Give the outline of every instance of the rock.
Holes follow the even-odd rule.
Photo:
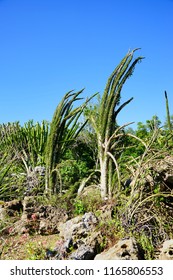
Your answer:
[[[161,249],[160,252],[159,260],[173,260],[173,239],[169,239],[171,240],[166,240],[163,244]]]
[[[161,160],[157,162],[155,166],[153,166],[153,169],[157,172],[159,176],[163,178],[164,182],[169,185],[169,187],[173,188],[173,157],[169,155],[170,156],[166,156],[163,160],[162,158]]]
[[[40,182],[42,182],[44,178],[45,174],[45,167],[41,166],[35,166],[37,167],[33,168],[30,167],[27,174],[27,182],[24,194],[26,196],[37,195],[38,193],[43,191],[42,187],[41,189],[40,186]]]
[[[0,205],[0,221],[5,221],[7,213],[6,210],[5,210],[3,205]]]
[[[88,245],[84,244],[80,246],[76,251],[72,253],[69,257],[70,260],[93,260],[96,254],[95,253],[94,248]]]
[[[98,222],[98,220],[95,215],[91,212],[87,213],[85,213],[84,216],[78,216],[72,219],[67,221],[65,224],[61,224],[61,225],[59,228],[60,232],[60,236],[64,238],[65,240],[69,239],[80,238],[85,238],[87,237],[89,232],[95,227]]]
[[[23,202],[22,201],[23,207],[23,212],[21,218],[22,221],[26,221],[30,219],[31,219],[32,215],[37,212],[37,205],[36,200],[34,196],[25,196]]]
[[[11,216],[15,216],[17,212],[19,213],[23,210],[23,206],[21,200],[18,200],[17,199],[7,202],[5,202],[3,206],[7,214],[7,215]]]
[[[39,229],[38,230],[39,234],[44,235],[55,234],[59,232],[59,231],[56,224],[54,224],[49,220],[41,220],[39,225]]]
[[[41,176],[45,176],[46,168],[42,166],[36,166],[34,169],[34,171],[35,173],[40,175]]]
[[[70,220],[63,224],[59,227],[60,233],[60,238],[61,236],[64,240],[63,248],[68,255],[68,259],[86,260],[93,259],[95,259],[94,258],[98,251],[99,245],[101,243],[102,237],[100,233],[96,231],[96,227],[98,224],[98,220],[96,216],[91,212],[87,213],[86,213],[82,216],[78,216]],[[56,248],[57,252],[62,251],[62,246]],[[59,254],[57,254],[58,259],[60,259]]]
[[[100,232],[95,231],[93,232],[92,232],[85,238],[75,240],[71,240],[71,245],[74,251],[72,253],[68,255],[68,259],[83,260],[93,260],[96,255],[100,249],[100,245],[103,239]]]
[[[81,222],[81,217],[79,216],[76,217],[69,220],[65,223],[61,223],[59,226],[59,228],[60,234],[59,232],[60,237],[61,237],[65,240],[66,240],[70,239],[73,233],[78,226],[79,222]]]
[[[36,201],[34,196],[29,196],[24,198],[23,203],[23,212],[20,221],[19,221],[15,223],[14,222],[15,232],[21,234],[26,232],[31,233],[36,232],[42,235],[54,234],[59,233],[59,229],[58,228],[60,223],[65,222],[67,221],[68,217],[68,216],[65,210],[56,207],[50,206],[39,206]]]
[[[31,232],[31,230],[32,226],[28,223],[24,221],[20,220],[14,223],[13,231],[13,234],[25,234]]]
[[[102,221],[107,220],[111,220],[113,218],[115,210],[115,204],[116,206],[115,202],[111,202],[113,203],[103,205],[99,210],[100,211],[99,220]]]
[[[39,212],[40,222],[40,226],[39,233],[42,234],[54,234],[59,232],[59,224],[64,223],[67,221],[68,217],[67,212],[64,210],[60,208],[51,206],[47,206],[43,207],[40,207],[36,210]]]
[[[14,199],[16,200],[14,200],[7,202],[1,203],[0,208],[0,218],[1,228],[1,233],[5,235],[11,235],[16,234],[15,225],[14,227],[16,219],[19,219],[19,214],[22,210],[23,208],[22,204],[20,200]],[[12,216],[12,223],[7,222],[10,216],[11,218]]]
[[[84,229],[85,227],[88,231],[89,230],[93,227],[98,223],[98,220],[96,216],[91,212],[87,213],[86,212],[82,218],[82,222],[84,226]]]
[[[105,251],[104,250],[101,254],[95,255],[97,256],[93,259],[96,260],[136,260],[140,259],[139,256],[139,252],[138,247],[134,238],[131,238],[127,239],[123,239],[119,241],[112,247],[109,250]]]
[[[71,249],[72,244],[72,240],[70,240],[70,239],[65,242],[64,243],[64,239],[59,239],[56,243],[56,245],[53,251],[56,252],[55,257],[52,259],[61,260],[67,259],[68,254],[70,247]]]
[[[24,198],[24,199],[22,203],[23,205],[23,211],[21,219],[25,219],[24,220],[27,218],[28,214],[32,215],[30,214],[34,213],[36,205],[35,197],[33,196],[27,196],[25,197]]]

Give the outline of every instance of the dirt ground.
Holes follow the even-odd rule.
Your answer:
[[[42,260],[46,259],[46,251],[47,249],[51,250],[55,247],[56,243],[58,240],[58,236],[57,234],[44,236],[38,235],[34,235],[32,236],[27,233],[26,234],[13,236],[0,236],[0,259],[3,260]]]

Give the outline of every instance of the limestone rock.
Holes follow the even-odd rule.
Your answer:
[[[19,233],[19,234],[27,232],[31,233],[36,232],[42,235],[45,235],[59,233],[59,229],[58,228],[60,223],[66,222],[68,218],[66,211],[57,207],[49,206],[39,206],[36,201],[34,196],[29,196],[24,198],[23,203],[23,212],[20,221],[14,224],[15,230],[15,232]]]
[[[54,234],[59,232],[59,224],[63,222],[66,222],[68,218],[68,216],[65,210],[56,207],[48,206],[44,206],[46,207],[41,207],[37,210],[39,214],[40,221],[39,232],[41,234]]]
[[[96,216],[91,212],[87,213],[86,213],[82,216],[78,216],[70,220],[69,220],[65,223],[60,225],[59,229],[60,231],[60,236],[64,241],[63,248],[62,245],[58,246],[53,250],[57,250],[57,259],[61,259],[62,254],[59,253],[61,252],[65,253],[64,252],[68,253],[68,259],[85,260],[94,259],[95,256],[100,243],[101,243],[102,236],[101,236],[100,232],[96,231],[96,225],[98,225],[98,220]]]
[[[84,244],[80,246],[77,250],[72,253],[69,257],[70,260],[93,260],[95,256],[95,252],[93,247],[92,247],[88,245]]]
[[[157,171],[160,176],[162,176],[163,180],[168,184],[172,186],[173,189],[173,157],[169,155],[170,156],[167,156],[163,159],[157,162],[157,164],[153,167],[155,171]]]
[[[32,196],[27,196],[29,197],[24,197],[24,199],[22,203],[23,205],[23,212],[21,218],[21,220],[26,220],[28,218],[28,214],[30,214],[30,215],[34,212],[35,202],[35,198]]]
[[[6,218],[7,213],[3,206],[1,204],[0,207],[0,221],[4,221]]]
[[[34,172],[40,175],[40,176],[44,176],[46,171],[46,168],[42,166],[37,166],[34,168]]]
[[[59,232],[58,229],[57,225],[49,220],[44,220],[44,219],[40,221],[39,228],[38,230],[39,234],[43,235],[54,234],[58,233]]]
[[[3,206],[7,214],[7,215],[12,216],[16,216],[14,215],[18,212],[19,214],[21,210],[22,211],[23,210],[23,206],[21,201],[16,199],[8,202],[5,202]]]
[[[166,240],[163,244],[161,249],[160,252],[159,260],[173,260],[173,239],[169,239],[171,240]]]
[[[139,252],[138,247],[134,238],[131,238],[127,239],[123,239],[119,241],[112,247],[109,250],[105,251],[104,251],[100,254],[96,255],[95,260],[136,260],[140,259],[139,256]]]
[[[77,226],[80,221],[81,223],[81,217],[79,216],[76,217],[69,220],[65,223],[61,223],[59,226],[59,228],[60,234],[59,232],[60,237],[61,237],[65,240],[70,239],[71,236]]]
[[[94,214],[90,212],[91,213],[86,213],[81,217],[82,216],[78,216],[72,219],[67,221],[65,224],[61,224],[61,225],[59,228],[60,232],[60,236],[64,238],[66,240],[72,238],[72,239],[83,238],[87,237],[89,232],[95,227],[98,222],[98,220]]]

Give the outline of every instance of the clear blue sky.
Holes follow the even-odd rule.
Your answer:
[[[119,123],[122,124],[133,121],[137,122],[149,119],[156,113],[163,122],[166,115],[165,110],[164,89],[168,94],[171,114],[173,114],[173,0],[167,0],[48,0],[0,0],[0,123],[18,121],[22,123],[31,119],[35,121],[50,120],[58,103],[66,92],[73,89],[77,91],[85,87],[83,96],[87,97],[98,91],[102,93],[108,78],[115,67],[129,50],[135,48],[142,48],[135,55],[145,56],[145,60],[138,64],[133,75],[127,82],[122,92],[122,102],[133,96],[134,100],[119,114]]]

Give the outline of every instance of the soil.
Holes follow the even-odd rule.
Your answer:
[[[37,260],[41,260],[46,259],[46,251],[47,249],[52,250],[55,246],[55,245],[58,240],[58,236],[57,234],[44,236],[38,235],[30,235],[26,233],[22,235],[10,236],[11,235],[7,236],[0,237],[0,259],[5,260]]]

